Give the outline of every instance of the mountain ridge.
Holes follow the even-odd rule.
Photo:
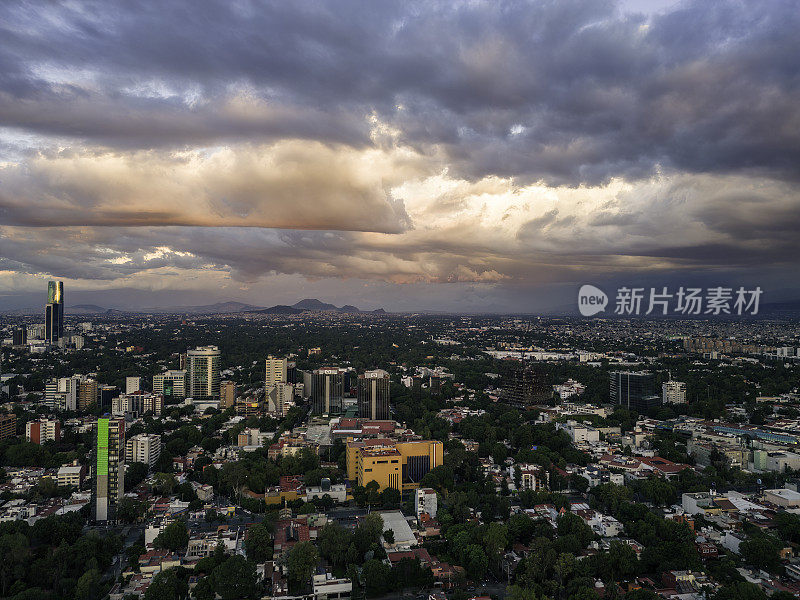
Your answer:
[[[359,314],[387,314],[386,309],[380,308],[371,311],[367,310],[362,310],[352,304],[346,304],[341,307],[313,298],[305,298],[292,305],[279,304],[267,307],[257,306],[236,301],[219,302],[207,305],[196,305],[165,307],[147,307],[139,309],[121,309],[109,308],[93,304],[82,304],[67,306],[64,311],[68,315],[99,315],[111,313],[134,314],[221,314],[244,313],[279,314],[299,314],[305,312],[331,312]]]

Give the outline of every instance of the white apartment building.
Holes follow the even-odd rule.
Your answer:
[[[137,416],[150,412],[155,416],[161,415],[163,408],[163,397],[159,394],[152,394],[139,391],[137,392],[122,395],[116,398],[112,399],[112,414],[115,416],[123,416],[127,413],[133,414]]]
[[[47,441],[60,441],[60,422],[55,419],[41,419],[26,423],[26,441],[41,444]]]
[[[429,488],[419,488],[415,490],[415,512],[418,519],[423,511],[432,518],[436,519],[438,503],[436,491]]]
[[[141,377],[126,377],[126,389],[125,393],[130,394],[141,390]]]
[[[153,393],[164,396],[165,398],[184,399],[186,396],[186,382],[187,372],[184,370],[169,370],[153,377]]]
[[[161,451],[161,439],[159,435],[155,434],[139,434],[127,440],[125,452],[125,460],[127,464],[134,462],[146,463],[150,469],[154,468],[160,457]]]
[[[527,490],[537,491],[548,488],[549,478],[549,474],[541,466],[533,464],[521,464],[517,465],[512,465],[508,467],[508,474],[512,479],[515,477],[517,466],[520,470],[520,480],[518,488],[520,491]]]
[[[72,376],[74,377],[53,378],[45,386],[45,395],[44,399],[47,406],[55,410],[76,410],[78,391],[81,380],[81,376]]]
[[[664,404],[687,404],[686,393],[686,384],[683,382],[669,380],[662,385],[662,400]]]
[[[579,423],[573,420],[568,420],[566,423],[558,424],[557,428],[567,432],[573,443],[595,443],[599,442],[599,431],[593,427]]]
[[[317,574],[312,577],[313,593],[315,600],[349,600],[352,596],[352,580],[344,578],[336,578],[331,573]]]

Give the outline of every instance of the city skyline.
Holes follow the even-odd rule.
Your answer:
[[[793,2],[625,2],[360,4],[268,3],[254,7],[210,0],[201,11],[159,3],[5,4],[0,10],[4,42],[0,61],[0,310],[21,309],[49,278],[66,281],[71,299],[94,298],[108,307],[177,306],[236,300],[264,307],[308,298],[396,311],[537,312],[571,304],[580,284],[660,286],[761,286],[765,302],[800,299],[796,281],[800,203],[798,188],[798,12]]]

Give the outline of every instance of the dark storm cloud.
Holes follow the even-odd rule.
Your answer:
[[[278,274],[324,279],[417,283],[468,282],[510,287],[620,273],[749,268],[761,264],[796,270],[800,205],[800,13],[795,2],[693,1],[650,16],[627,13],[612,1],[361,2],[251,1],[2,3],[0,11],[0,283],[5,272],[99,281],[177,280],[213,271],[245,284]]]
[[[402,140],[412,145],[445,144],[457,171],[472,177],[493,174],[563,183],[597,182],[613,176],[639,177],[651,174],[656,165],[697,172],[754,169],[796,179],[800,162],[799,13],[795,2],[693,2],[649,20],[621,13],[611,1],[579,0],[572,2],[397,3],[391,2],[234,2],[172,3],[154,2],[5,5],[0,60],[6,74],[0,110],[2,124],[45,134],[68,135],[122,147],[196,143],[235,138],[303,137],[357,144],[370,142],[361,118],[374,112],[400,129]],[[276,114],[251,120],[223,114],[220,108],[240,85],[273,108]],[[161,84],[166,97],[143,97],[133,90]]]

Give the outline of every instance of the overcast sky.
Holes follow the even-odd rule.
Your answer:
[[[265,1],[4,2],[0,14],[0,309],[38,292],[45,302],[47,278],[64,278],[68,304],[91,300],[117,307],[239,300],[261,305],[291,302],[310,296],[364,308],[534,311],[570,302],[580,283],[646,285],[760,285],[777,296],[800,298],[800,11],[795,0],[670,2],[662,1],[432,2]]]

